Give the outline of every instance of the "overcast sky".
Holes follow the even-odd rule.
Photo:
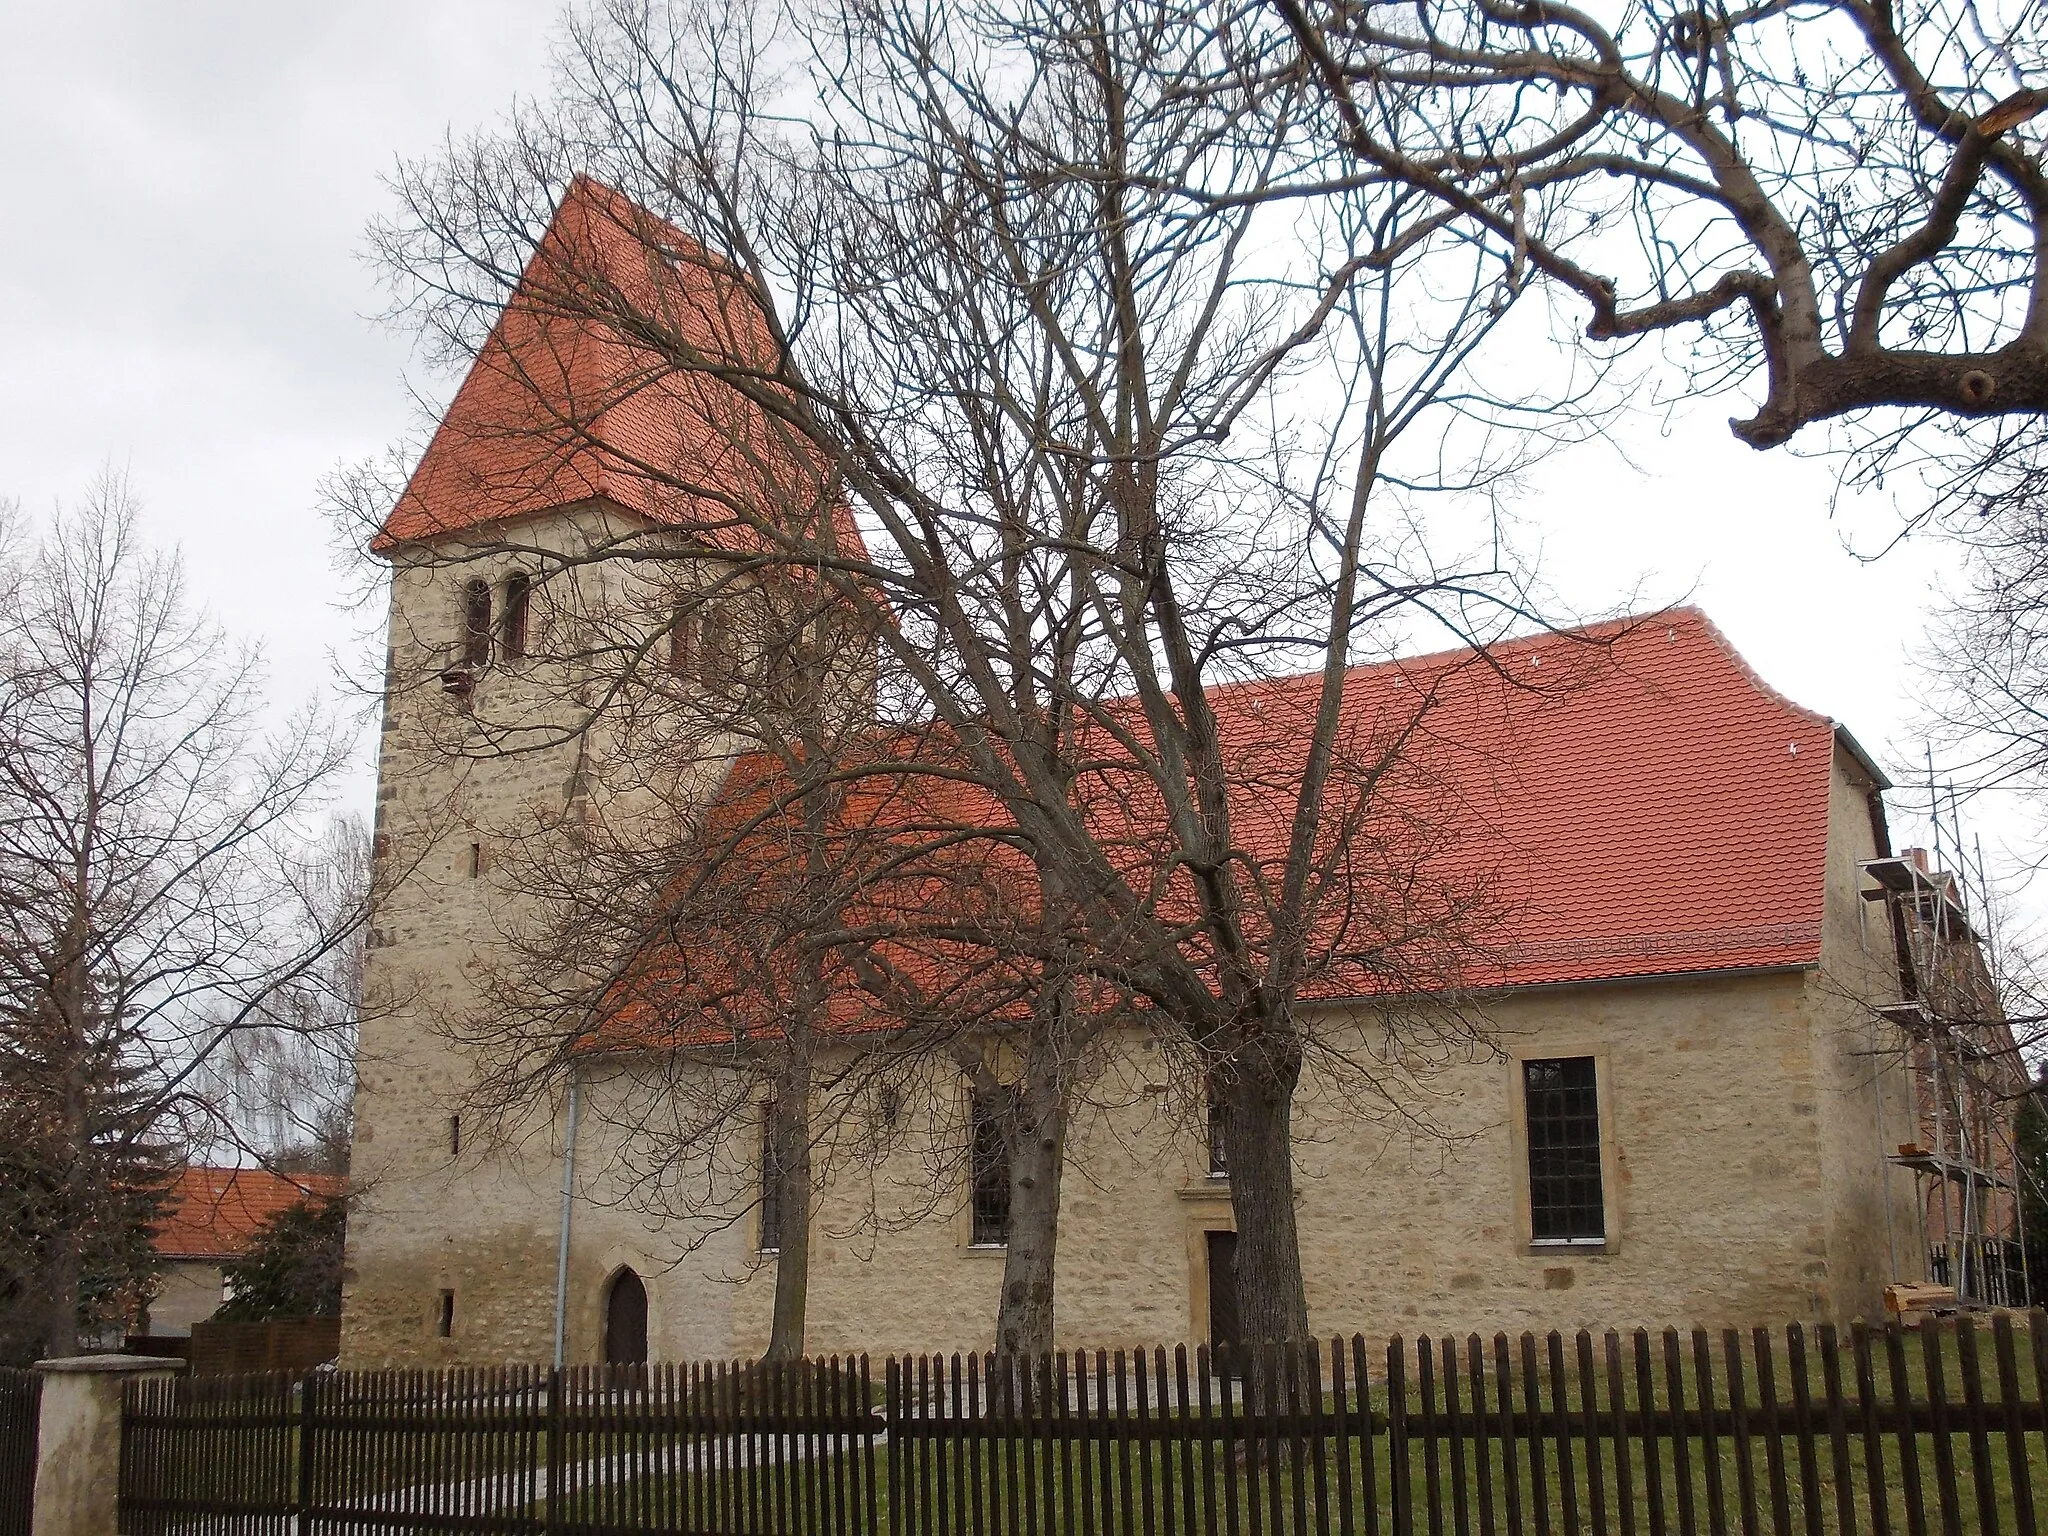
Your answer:
[[[377,274],[362,260],[364,223],[390,206],[380,180],[397,158],[429,153],[444,133],[484,126],[517,94],[544,90],[555,0],[349,0],[337,5],[0,0],[0,139],[8,194],[0,222],[0,491],[38,512],[75,493],[107,462],[128,470],[156,538],[181,544],[198,594],[229,628],[264,641],[281,694],[322,688],[363,621],[338,607],[318,483],[333,468],[396,442],[419,424],[414,392],[442,396],[449,384],[420,370],[404,337],[379,328]],[[1552,584],[1580,609],[1608,608],[1638,588],[1652,601],[1692,595],[1772,686],[1846,724],[1901,779],[1920,761],[1910,662],[1942,563],[1940,552],[1913,545],[1872,565],[1844,549],[1845,539],[1875,548],[1892,525],[1892,508],[1867,502],[1830,521],[1828,465],[1740,447],[1724,425],[1744,402],[1719,399],[1632,424],[1620,445],[1553,459],[1516,513]],[[2021,832],[2009,816],[1979,817],[1987,842],[2007,844]],[[353,793],[368,807],[366,773]]]

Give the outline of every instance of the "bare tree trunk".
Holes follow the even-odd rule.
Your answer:
[[[42,1353],[47,1359],[77,1355],[84,1270],[84,1224],[96,1207],[87,1188],[92,1152],[91,1098],[87,1076],[89,987],[86,972],[91,926],[80,895],[75,893],[50,998],[61,1068],[62,1161],[59,1229],[54,1233],[48,1274],[49,1308]],[[97,827],[88,825],[88,838],[81,840],[80,866],[74,866],[77,893],[87,890],[91,871],[82,864]],[[88,794],[87,805],[96,808],[97,798]]]
[[[54,1243],[48,1273],[49,1287],[47,1321],[42,1352],[43,1358],[64,1358],[79,1353],[78,1322],[82,1279],[81,1238],[75,1226],[68,1224]]]
[[[1233,1213],[1238,1234],[1236,1284],[1243,1334],[1247,1345],[1306,1340],[1309,1329],[1297,1231],[1291,1149],[1291,1107],[1303,1060],[1302,1044],[1294,1033],[1268,1024],[1259,1035],[1241,1045],[1216,1076],[1228,1162]]]
[[[794,1362],[804,1356],[812,1185],[809,1104],[811,1083],[808,1048],[802,1044],[790,1051],[788,1061],[777,1076],[769,1136],[775,1150],[779,1214],[778,1251],[771,1339],[764,1359],[770,1362]]]
[[[1055,1269],[1068,1105],[1062,1049],[1056,1043],[1040,1040],[1028,1054],[1007,1137],[1010,1160],[1010,1227],[996,1331],[998,1351],[1027,1358],[1050,1352],[1053,1341]],[[1053,1005],[1063,1014],[1064,1004]]]

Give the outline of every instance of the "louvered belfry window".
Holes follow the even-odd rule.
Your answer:
[[[1536,1243],[1587,1243],[1604,1241],[1606,1235],[1601,1167],[1600,1129],[1595,1063],[1592,1057],[1529,1060],[1524,1063],[1527,1141],[1530,1170],[1531,1237]]]

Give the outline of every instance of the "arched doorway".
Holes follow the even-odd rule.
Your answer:
[[[608,1364],[644,1364],[648,1358],[647,1335],[647,1298],[644,1284],[633,1270],[624,1267],[612,1278],[606,1295],[605,1359]]]

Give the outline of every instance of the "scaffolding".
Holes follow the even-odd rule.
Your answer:
[[[1896,1033],[1906,1067],[1913,1138],[1887,1153],[1890,1164],[1912,1172],[1923,1229],[1924,1281],[1951,1287],[1963,1307],[2024,1307],[2031,1302],[2031,1277],[2027,1271],[2013,1111],[2031,1084],[1998,998],[1994,925],[1980,843],[1964,847],[1956,791],[1937,784],[1930,764],[1927,787],[1932,846],[1864,862],[1865,900],[1883,904],[1899,959],[1900,998],[1875,1010]]]

